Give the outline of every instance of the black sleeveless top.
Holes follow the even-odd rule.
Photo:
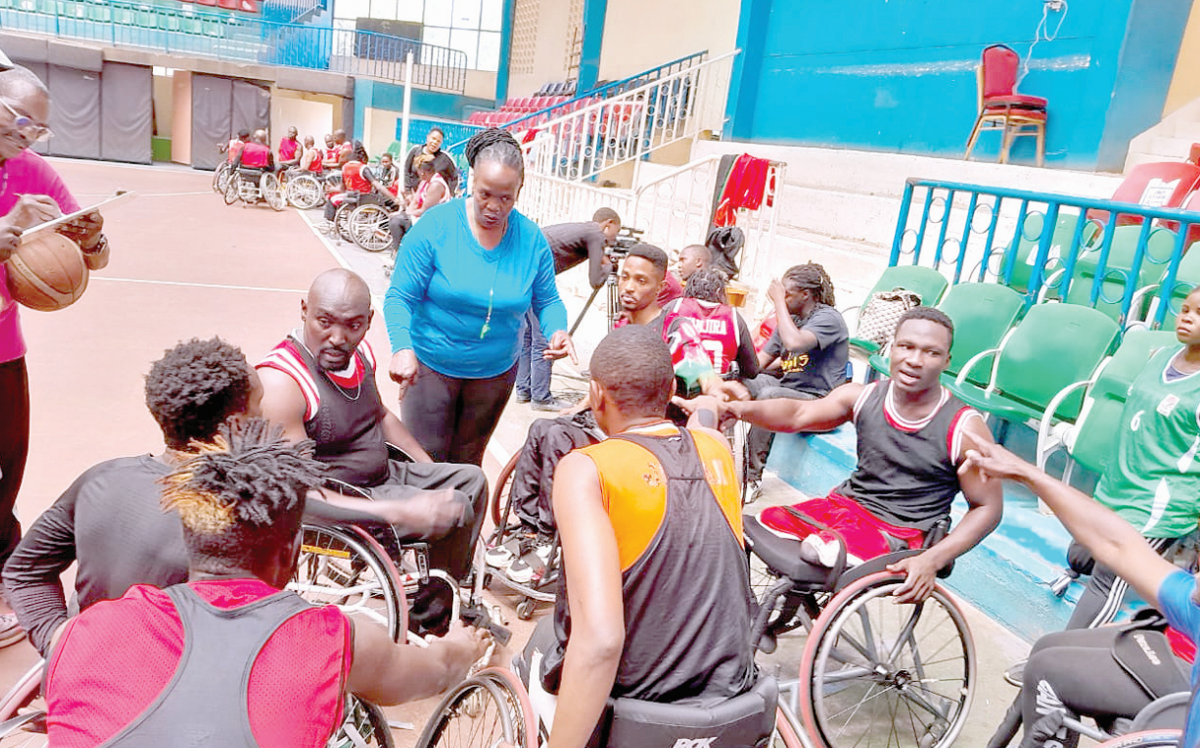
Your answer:
[[[963,418],[973,411],[943,388],[943,400],[934,413],[920,422],[908,423],[901,420],[887,405],[890,382],[886,381],[870,386],[857,403],[854,421],[857,433],[857,468],[834,492],[853,500],[881,519],[890,524],[928,530],[940,519],[948,515],[953,500],[960,490],[954,455],[956,435]]]

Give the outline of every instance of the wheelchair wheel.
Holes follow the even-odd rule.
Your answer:
[[[329,173],[325,178],[325,182],[328,188],[334,191],[340,191],[342,187],[342,181],[340,172]]]
[[[355,244],[366,251],[373,252],[378,252],[388,249],[391,245],[391,235],[389,229],[389,216],[387,211],[379,205],[368,203],[356,207],[347,218],[348,233]]]
[[[221,163],[214,172],[213,176],[212,187],[213,191],[219,194],[224,194],[226,186],[230,176],[231,170],[229,163],[227,161]]]
[[[1117,737],[1099,744],[1098,748],[1176,748],[1181,745],[1182,731],[1175,729],[1156,729],[1136,732]]]
[[[287,204],[283,188],[280,184],[279,179],[274,173],[268,172],[262,175],[259,182],[259,186],[260,192],[268,206],[277,212],[282,211],[286,208]]]
[[[510,671],[497,668],[488,668],[463,682],[446,695],[427,724],[416,744],[418,748],[462,746],[492,746],[505,742],[519,748],[536,748],[536,726],[525,688]]]
[[[226,181],[225,188],[223,194],[224,203],[227,205],[232,205],[240,199],[241,185],[241,180],[239,176],[232,173]]]
[[[790,717],[783,706],[777,707],[775,732],[770,745],[774,748],[803,748],[804,745],[799,736],[798,728],[793,723],[794,717]]]
[[[976,663],[973,642],[960,608],[939,586],[925,602],[915,605],[896,605],[891,595],[904,583],[902,576],[883,571],[859,579],[835,595],[816,622],[808,638],[801,660],[799,700],[805,729],[815,745],[842,748],[883,740],[900,748],[944,748],[956,739],[966,720],[973,695]]]
[[[345,202],[337,208],[334,217],[333,224],[335,236],[343,241],[352,242],[353,240],[349,228],[349,217],[357,205]]]
[[[517,451],[508,461],[502,469],[493,485],[493,490],[490,505],[491,518],[494,525],[499,528],[507,515],[508,511],[509,494],[511,487],[512,477],[521,453]]]
[[[407,611],[403,595],[403,589],[394,566],[382,547],[368,535],[357,528],[324,527],[305,523],[299,560],[294,578],[287,587],[311,602],[336,605],[347,614],[384,625],[393,640],[398,641],[407,626]]]
[[[8,732],[0,732],[0,747],[15,746],[22,746],[26,748],[40,748],[47,745],[47,738],[44,733],[45,715],[45,705],[41,699],[41,689],[44,673],[44,661],[40,661],[24,673],[12,688],[0,699],[0,722],[6,722],[17,717],[18,713],[29,716],[28,724],[15,724],[8,727]]]
[[[347,696],[344,722],[326,744],[326,748],[359,748],[363,746],[376,746],[380,748],[394,748],[394,740],[386,717],[378,706],[354,696]]]
[[[299,209],[306,210],[316,208],[324,202],[324,198],[322,186],[315,177],[306,174],[302,174],[290,179],[287,184],[286,191],[287,202]]]

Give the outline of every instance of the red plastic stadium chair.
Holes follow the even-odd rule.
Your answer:
[[[1149,207],[1177,208],[1182,206],[1186,198],[1200,183],[1200,166],[1183,162],[1164,162],[1137,165],[1124,179],[1112,196],[1113,201],[1138,204]],[[1109,216],[1107,211],[1089,210],[1086,218],[1103,224],[1108,222]],[[1139,216],[1119,214],[1116,225],[1138,225],[1143,219]]]
[[[1015,91],[1020,60],[1016,52],[1004,45],[991,45],[983,51],[980,65],[977,70],[979,101],[979,113],[968,142],[965,159],[969,159],[980,133],[985,130],[1002,130],[1000,163],[1007,163],[1012,143],[1017,137],[1035,136],[1037,144],[1037,166],[1043,166],[1045,147],[1045,129],[1047,118],[1047,99],[1019,94]]]

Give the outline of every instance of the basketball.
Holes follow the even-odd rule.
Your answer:
[[[53,311],[65,308],[80,298],[86,289],[89,272],[82,253],[77,244],[60,234],[51,233],[21,244],[6,263],[8,289],[15,300],[26,307],[40,311]]]

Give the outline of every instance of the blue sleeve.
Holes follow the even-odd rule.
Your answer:
[[[1200,608],[1191,600],[1197,583],[1195,577],[1180,569],[1166,577],[1159,588],[1158,595],[1159,610],[1165,615],[1172,627],[1185,634],[1195,643],[1200,639]]]
[[[542,334],[548,341],[556,331],[567,329],[567,314],[565,306],[560,297],[557,289],[553,255],[548,242],[536,225],[530,222],[532,229],[534,253],[537,263],[537,272],[533,282],[532,297],[532,307],[539,321]]]
[[[435,270],[434,236],[437,220],[436,216],[430,215],[420,222],[405,236],[384,302],[384,316],[393,353],[413,348],[411,333],[412,317],[426,295],[429,284]]]

